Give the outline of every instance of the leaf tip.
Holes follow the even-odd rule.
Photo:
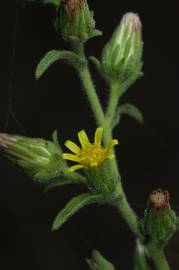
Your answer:
[[[54,232],[58,230],[59,226],[56,225],[55,222],[52,224],[51,230]]]

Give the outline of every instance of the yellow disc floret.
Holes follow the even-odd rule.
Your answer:
[[[83,168],[90,168],[97,167],[102,163],[103,163],[105,159],[111,159],[111,160],[115,158],[115,156],[112,150],[113,147],[118,144],[118,140],[113,140],[105,147],[101,146],[103,131],[103,127],[98,127],[95,133],[94,139],[94,143],[90,143],[90,142],[86,133],[84,130],[78,132],[78,136],[81,146],[81,148],[73,142],[69,140],[65,142],[65,146],[74,154],[65,153],[62,155],[63,159],[73,161],[78,163],[78,165],[75,165],[69,168],[69,171],[73,172],[74,171]]]

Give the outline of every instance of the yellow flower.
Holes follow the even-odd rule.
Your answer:
[[[72,172],[79,169],[84,168],[91,168],[98,167],[104,160],[109,159],[111,160],[115,158],[115,156],[112,150],[113,147],[118,144],[118,140],[115,140],[115,139],[108,143],[109,144],[105,147],[101,146],[103,132],[103,128],[99,126],[96,130],[94,138],[94,143],[90,142],[86,133],[84,130],[78,132],[78,136],[81,146],[81,148],[73,142],[69,140],[66,141],[65,146],[74,154],[66,153],[62,154],[63,159],[69,160],[72,161],[79,163],[78,165],[75,165],[69,168],[69,171]]]

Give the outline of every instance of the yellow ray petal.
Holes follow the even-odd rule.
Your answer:
[[[113,139],[107,146],[108,151],[109,150],[113,148],[114,146],[119,144],[118,140],[117,139]]]
[[[82,148],[84,148],[90,143],[87,135],[85,131],[83,130],[79,132],[78,133],[78,137],[81,144]]]
[[[73,172],[79,169],[84,168],[84,165],[73,165],[75,166],[71,166],[68,170],[69,172]]]
[[[101,127],[97,128],[95,133],[94,142],[96,145],[101,145],[102,137],[103,133],[103,129],[104,128]]]
[[[78,145],[69,140],[68,139],[65,143],[65,146],[74,153],[77,154],[79,154],[81,149],[80,148]]]
[[[76,155],[71,154],[67,153],[63,153],[62,156],[63,159],[66,159],[71,161],[80,162],[80,158]]]

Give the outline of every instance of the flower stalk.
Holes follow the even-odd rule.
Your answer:
[[[168,263],[166,257],[162,248],[157,248],[159,247],[152,243],[151,243],[147,245],[147,248],[152,259],[154,263],[157,270],[170,270],[169,264]]]
[[[120,95],[119,93],[122,91],[123,86],[120,85],[118,81],[112,81],[110,87],[110,93],[108,105],[106,113],[106,118],[108,125],[109,129],[112,129],[113,122],[116,115],[119,101]]]

